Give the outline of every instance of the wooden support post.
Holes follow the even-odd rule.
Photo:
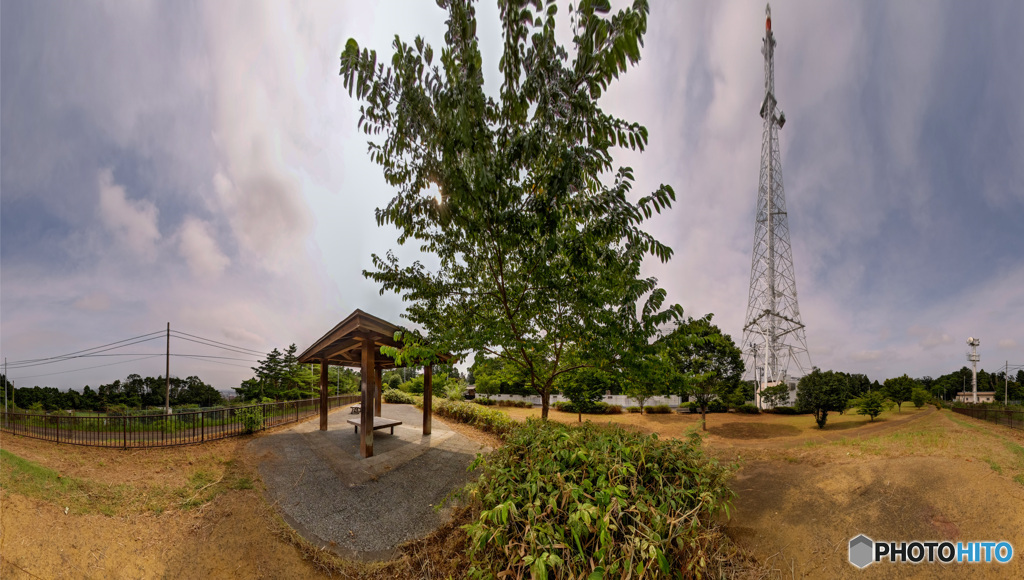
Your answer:
[[[423,435],[431,435],[432,411],[432,366],[428,365],[424,367],[424,388],[423,411]]]
[[[328,419],[328,360],[322,359],[320,363],[320,431],[327,431]]]
[[[375,416],[379,417],[381,416],[382,398],[382,392],[383,388],[382,381],[382,368],[375,368]]]
[[[374,345],[372,341],[364,338],[362,342],[361,363],[361,417],[359,433],[360,437],[360,451],[363,458],[373,457],[373,416],[374,399],[373,382],[374,366],[373,362],[374,356]]]

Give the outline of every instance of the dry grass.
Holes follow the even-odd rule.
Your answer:
[[[926,410],[910,408],[901,412],[894,410],[885,412],[873,422],[865,416],[848,413],[841,415],[832,412],[824,429],[818,428],[812,415],[782,415],[770,414],[710,413],[706,414],[709,440],[721,444],[729,445],[750,440],[785,439],[790,443],[801,443],[806,440],[824,440],[840,432],[846,436],[855,436],[859,431],[914,418]],[[583,420],[601,424],[612,424],[657,433],[663,437],[686,438],[690,432],[700,429],[701,416],[697,413],[643,414],[625,413],[618,415],[583,415]],[[541,408],[492,407],[517,420],[523,421],[531,417],[540,418]],[[578,423],[578,415],[574,413],[563,413],[551,407],[548,419],[565,423]]]

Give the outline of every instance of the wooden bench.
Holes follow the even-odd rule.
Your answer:
[[[373,419],[373,430],[377,430],[386,428],[390,428],[390,434],[394,435],[394,427],[403,423],[401,421],[374,416]],[[357,419],[348,419],[347,422],[355,426],[355,431],[357,434],[361,421]]]
[[[361,411],[361,405],[359,404],[355,404],[357,405],[353,405],[350,409],[350,414],[359,414]]]

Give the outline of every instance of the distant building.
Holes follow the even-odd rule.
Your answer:
[[[977,391],[978,403],[990,403],[995,402],[995,391]],[[973,391],[961,391],[956,394],[955,401],[963,403],[974,403]]]

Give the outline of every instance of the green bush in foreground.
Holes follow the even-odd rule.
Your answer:
[[[738,413],[757,414],[761,413],[758,407],[752,404],[748,404],[744,403],[744,404],[736,406],[735,409]]]
[[[662,440],[655,436],[587,423],[577,427],[546,421],[531,420],[513,427],[505,436],[506,444],[486,457],[480,455],[473,466],[484,465],[484,474],[470,493],[479,504],[479,517],[465,528],[469,536],[470,578],[493,578],[506,569],[515,577],[547,578],[689,577],[706,574],[711,561],[708,551],[715,534],[708,526],[717,511],[727,509],[731,493],[724,483],[731,470],[706,457],[696,441]]]
[[[645,410],[647,414],[668,414],[672,412],[672,411],[669,405],[662,404],[660,405],[654,405],[646,406]]]

